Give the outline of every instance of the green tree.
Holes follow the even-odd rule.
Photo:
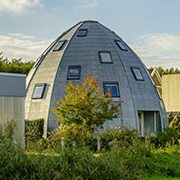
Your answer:
[[[175,68],[175,69],[172,67],[165,69],[164,69],[160,66],[158,67],[156,67],[158,71],[161,76],[163,75],[174,74],[179,74],[180,73],[180,69],[179,68]]]
[[[95,128],[99,126],[102,126],[103,124],[106,120],[110,120],[118,116],[118,109],[120,105],[121,104],[115,105],[112,102],[112,98],[109,92],[105,94],[102,93],[98,85],[98,81],[95,78],[91,77],[86,77],[82,83],[82,85],[77,84],[73,84],[72,82],[67,83],[65,90],[65,97],[57,102],[59,106],[55,108],[54,111],[58,118],[59,122],[62,126],[70,125],[75,126],[80,126],[89,130],[94,133]]]
[[[2,52],[0,52],[0,72],[15,73],[17,73],[28,74],[34,64],[34,61],[30,60],[31,61],[24,61],[20,58],[21,59],[14,59],[16,58],[11,59],[11,60],[5,57],[4,57]]]

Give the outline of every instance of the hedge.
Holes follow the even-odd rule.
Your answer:
[[[25,120],[25,134],[26,142],[31,141],[37,141],[43,137],[44,129],[44,120],[42,119],[39,119],[35,120]]]

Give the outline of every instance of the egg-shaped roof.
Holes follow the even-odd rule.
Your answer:
[[[109,29],[96,21],[82,21],[77,24],[65,32],[52,43],[40,57],[29,74],[27,80],[26,116],[26,119],[30,119],[44,118],[45,122],[46,130],[50,131],[57,127],[57,123],[56,118],[51,109],[56,105],[56,101],[64,96],[64,88],[66,83],[70,80],[78,83],[82,81],[85,76],[90,75],[98,78],[99,86],[105,89],[110,88],[114,94],[113,101],[122,102],[121,113],[121,117],[106,123],[106,127],[118,127],[123,125],[128,127],[131,129],[139,127],[139,112],[158,112],[160,117],[161,127],[167,127],[167,120],[162,100],[159,97],[154,84],[145,66],[137,55],[133,51],[119,36]],[[41,97],[36,98],[36,94],[40,93]],[[151,115],[147,115],[149,118]]]

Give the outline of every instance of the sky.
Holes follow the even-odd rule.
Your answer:
[[[11,58],[21,58],[24,60],[36,60],[52,41],[69,28],[78,22],[84,20],[96,20],[109,28],[115,32],[139,55],[142,60],[148,67],[159,66],[180,68],[180,0],[0,0],[0,52],[2,51],[4,56]]]

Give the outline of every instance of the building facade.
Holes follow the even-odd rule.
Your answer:
[[[24,131],[25,107],[26,86],[26,77],[25,75],[15,74],[4,73],[0,73],[0,128],[4,130],[5,130],[7,126],[12,120],[14,124],[15,122],[15,139],[17,139],[23,146],[24,142]]]
[[[164,101],[167,113],[176,113],[180,112],[180,74],[172,74],[170,75],[163,75],[162,78],[162,97]]]
[[[163,128],[168,126],[168,123],[162,99],[160,99],[153,81],[147,69],[140,59],[126,43],[117,35],[112,31],[96,21],[82,21],[65,32],[52,43],[40,57],[27,77],[27,84],[26,111],[25,115],[26,119],[31,120],[42,118],[45,120],[45,134],[50,131],[54,130],[58,126],[57,119],[52,110],[56,105],[56,100],[63,98],[65,85],[68,81],[72,81],[75,83],[80,83],[85,76],[91,75],[98,79],[99,85],[105,93],[109,89],[115,102],[122,102],[121,111],[119,118],[109,121],[104,124],[104,128],[114,128],[124,126],[128,127],[130,129],[138,129],[142,136],[148,128],[152,132],[160,131]]]

